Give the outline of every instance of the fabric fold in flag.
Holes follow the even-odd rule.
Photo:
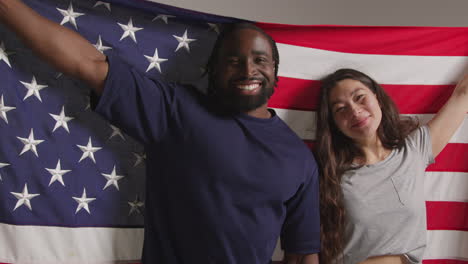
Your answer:
[[[35,56],[20,40],[4,27],[0,26],[0,226],[0,263],[56,264],[85,263],[138,263],[141,255],[143,235],[145,164],[145,150],[143,146],[90,110],[89,91],[84,84],[58,72]],[[403,114],[420,118],[422,124],[436,113],[449,97],[455,84],[468,65],[468,28],[340,26],[305,26],[281,25],[256,22],[277,41],[280,54],[279,83],[269,104],[307,144],[313,145],[315,138],[315,117],[320,81],[326,74],[343,67],[355,68],[369,74],[382,84],[394,100]],[[207,82],[203,76],[205,65],[222,23],[233,23],[241,20],[182,9],[147,1],[115,0],[104,1],[50,0],[43,1],[25,0],[27,4],[44,16],[82,35],[104,54],[117,54],[135,68],[151,77],[187,83]],[[468,199],[468,127],[465,122],[435,163],[428,169],[426,191],[428,226],[428,249],[424,263],[466,263],[468,245],[466,220]],[[281,261],[282,254],[279,248],[271,256],[274,261]]]

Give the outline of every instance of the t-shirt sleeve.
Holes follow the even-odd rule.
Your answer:
[[[109,71],[105,83],[103,93],[99,98],[95,111],[97,112],[131,136],[143,143],[149,143],[153,141],[157,141],[163,137],[168,127],[168,122],[172,113],[172,107],[174,99],[174,87],[167,83],[149,78],[132,67],[123,61],[117,55],[109,55],[107,58],[109,65]]]
[[[434,163],[434,157],[432,151],[432,144],[430,132],[429,127],[425,125],[418,128],[409,135],[408,138],[409,144],[411,144],[419,154],[423,156],[423,160],[425,161],[426,165],[426,166],[431,164]]]
[[[287,214],[281,235],[281,245],[283,250],[288,253],[301,254],[307,254],[318,253],[320,250],[320,226],[319,203],[319,183],[317,166],[312,157],[308,171],[308,176],[307,180],[299,189],[295,196],[287,202]]]

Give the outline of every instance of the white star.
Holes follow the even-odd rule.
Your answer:
[[[34,139],[34,135],[33,130],[32,128],[29,135],[28,138],[26,138],[16,137],[25,145],[24,147],[19,155],[21,155],[26,152],[30,150],[38,157],[38,153],[36,148],[36,144],[37,145],[43,142],[45,140],[38,140]]]
[[[65,116],[65,113],[64,106],[62,106],[62,109],[59,115],[55,115],[50,113],[48,114],[53,117],[54,120],[56,120],[56,123],[52,132],[54,132],[57,128],[62,127],[69,133],[70,133],[67,122],[75,118],[71,117],[69,117]]]
[[[145,55],[144,55],[150,63],[146,71],[147,72],[153,68],[156,68],[161,74],[161,70],[160,63],[167,61],[168,59],[159,58],[158,53],[158,51],[156,47],[153,57]]]
[[[42,100],[39,91],[49,86],[45,85],[41,85],[37,83],[35,76],[33,76],[31,83],[24,82],[20,81],[28,90],[26,95],[23,100],[23,101],[27,99],[29,97],[33,95],[36,97],[42,102]]]
[[[136,158],[136,160],[133,166],[135,167],[146,160],[146,153],[144,153],[141,155],[137,153],[133,153]]]
[[[175,51],[176,52],[181,48],[183,47],[184,48],[189,52],[190,52],[189,43],[190,43],[197,40],[196,39],[192,39],[188,38],[187,34],[187,30],[186,29],[182,37],[174,35],[173,35],[177,40],[179,42],[177,47]]]
[[[0,163],[0,168],[2,168],[6,166],[7,166],[11,165],[7,163]],[[1,173],[0,175],[0,182],[2,180]]]
[[[6,113],[11,110],[15,109],[16,107],[5,106],[4,101],[3,94],[0,98],[0,118],[2,118],[8,125],[8,121]]]
[[[75,214],[76,214],[83,208],[89,213],[87,214],[91,214],[89,209],[88,204],[89,203],[97,199],[95,198],[87,198],[86,191],[84,187],[83,193],[81,197],[72,197],[78,204]]]
[[[166,15],[161,14],[157,15],[155,18],[154,17],[152,21],[154,21],[160,19],[166,23],[164,24],[168,24],[168,18],[174,18],[175,16],[170,15]]]
[[[117,190],[119,190],[118,181],[124,177],[125,176],[119,175],[118,174],[117,176],[115,167],[114,165],[112,172],[109,174],[100,173],[107,179],[107,181],[103,189],[103,190],[110,186],[110,185],[114,185],[115,186]]]
[[[18,200],[13,210],[14,211],[19,207],[23,205],[23,204],[27,206],[31,211],[32,209],[32,205],[31,207],[30,199],[40,195],[41,194],[29,194],[27,186],[27,184],[25,184],[22,193],[9,192],[15,196]]]
[[[86,146],[77,145],[83,152],[83,153],[79,161],[80,162],[84,159],[88,157],[95,163],[96,163],[94,156],[94,152],[95,152],[101,149],[101,147],[94,147],[92,146],[91,137],[89,137],[89,140]]]
[[[213,23],[206,23],[209,25],[210,29],[214,31],[218,34],[220,33],[220,30],[218,25]]]
[[[111,47],[105,46],[102,44],[101,36],[99,34],[98,40],[96,44],[94,44],[95,48],[102,53],[104,53],[104,51],[112,49]]]
[[[8,58],[8,54],[5,49],[4,43],[2,41],[0,44],[0,61],[4,60],[7,65],[11,68],[11,65]]]
[[[68,8],[68,10],[65,10],[57,8],[57,9],[64,17],[61,22],[60,25],[64,25],[65,23],[70,22],[77,30],[77,27],[76,18],[85,14],[83,13],[74,12],[71,1],[70,4]]]
[[[111,11],[111,8],[110,3],[108,3],[101,1],[97,1],[93,7],[97,7],[103,5],[110,11]]]
[[[114,125],[109,124],[112,130],[113,130],[111,136],[110,135],[109,139],[113,138],[113,137],[118,135],[119,136],[124,140],[125,140],[125,138],[121,131],[118,127],[112,126]]]
[[[50,181],[49,186],[54,182],[56,181],[60,182],[63,186],[65,186],[62,175],[63,176],[66,173],[70,172],[72,170],[62,170],[61,168],[60,159],[59,159],[55,169],[51,169],[47,168],[46,169],[52,176]]]
[[[136,213],[141,214],[140,208],[144,206],[144,203],[140,200],[138,194],[133,202],[128,202],[128,203],[130,206],[130,210],[128,215],[130,215],[134,212],[138,212]]]
[[[134,27],[133,25],[132,18],[130,18],[130,19],[127,25],[126,25],[119,23],[118,24],[124,31],[124,32],[120,40],[120,41],[129,36],[132,38],[135,43],[137,43],[135,32],[136,32],[143,29],[143,28]]]

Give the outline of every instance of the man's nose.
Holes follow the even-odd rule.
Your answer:
[[[241,70],[244,75],[245,73],[245,76],[252,76],[254,75],[256,71],[256,67],[254,63],[250,60],[245,60],[242,64]]]

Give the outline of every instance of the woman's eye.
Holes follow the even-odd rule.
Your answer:
[[[339,107],[335,109],[335,113],[338,113],[343,111],[345,107]]]

